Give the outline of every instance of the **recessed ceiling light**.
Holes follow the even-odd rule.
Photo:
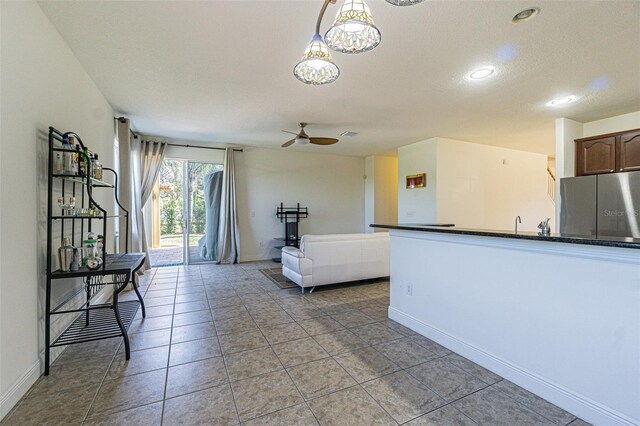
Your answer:
[[[534,7],[523,10],[515,15],[512,19],[512,23],[522,23],[532,19],[537,16],[540,12],[540,9],[537,7]]]
[[[485,79],[489,77],[495,73],[495,68],[490,66],[486,66],[475,69],[472,72],[468,74],[468,78],[472,80],[480,80]]]
[[[573,102],[577,100],[577,97],[573,95],[568,95],[570,96],[565,96],[553,99],[545,104],[548,106],[560,106],[568,104]]]

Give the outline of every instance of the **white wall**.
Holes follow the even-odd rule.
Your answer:
[[[398,148],[398,223],[435,223],[437,219],[437,138],[432,138],[424,141]],[[427,183],[425,188],[406,189],[406,176],[426,172]]]
[[[287,206],[294,206],[299,202],[301,206],[309,208],[309,218],[300,220],[300,235],[311,234],[364,232],[364,219],[365,167],[364,158],[287,150],[244,147],[244,152],[236,154],[236,180],[237,202],[241,239],[241,261],[249,261],[276,257],[279,253],[273,247],[277,243],[272,239],[284,234],[284,227],[275,216],[277,206],[282,202]]]
[[[1,111],[0,178],[2,188],[0,202],[3,207],[0,217],[0,267],[2,271],[0,277],[0,417],[4,416],[37,378],[41,372],[40,357],[44,347],[42,323],[44,310],[46,222],[46,196],[47,132],[50,124],[63,131],[73,130],[80,134],[91,149],[99,153],[102,164],[113,166],[114,121],[112,109],[60,36],[35,2],[0,2],[1,28]],[[59,283],[66,290],[75,283]]]
[[[583,123],[583,137],[587,137],[610,133],[627,130],[630,130],[640,128],[640,111],[639,111],[595,121]]]
[[[548,217],[552,218],[553,229],[554,204],[547,194],[547,159],[544,155],[442,138],[434,138],[399,148],[398,161],[399,178],[398,185],[398,221],[404,223],[453,223],[459,227],[512,230],[516,216],[520,215],[523,221],[518,229],[536,231],[538,222]],[[405,180],[406,175],[427,172],[427,188],[406,189]]]
[[[537,231],[538,223],[549,216],[554,222],[554,203],[547,194],[547,156],[533,153],[448,139],[438,138],[438,153],[437,210],[438,223],[453,223],[457,226],[467,228],[501,229],[512,230],[516,216],[521,215],[522,221],[519,230]]]

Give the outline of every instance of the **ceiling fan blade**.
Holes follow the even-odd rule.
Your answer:
[[[290,140],[281,145],[282,148],[285,148],[293,144],[296,140],[296,138],[294,138]]]
[[[294,135],[298,135],[298,133],[293,132],[285,130],[281,130],[282,132],[289,133]]]
[[[337,143],[339,140],[335,138],[317,137],[312,137],[310,138],[310,142],[311,144],[322,145],[331,145]]]

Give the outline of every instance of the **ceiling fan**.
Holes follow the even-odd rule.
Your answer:
[[[304,129],[308,123],[300,122],[299,125],[301,129],[298,134],[287,130],[282,130],[283,132],[288,133],[295,135],[294,138],[282,144],[282,148],[288,147],[296,142],[301,144],[305,144],[309,143],[317,145],[331,145],[337,143],[339,140],[335,138],[319,137],[310,137],[305,131]]]

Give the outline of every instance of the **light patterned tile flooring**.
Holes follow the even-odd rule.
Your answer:
[[[141,278],[141,289],[148,307],[146,320],[138,313],[130,329],[132,358],[126,362],[120,338],[71,346],[53,364],[50,376],[41,378],[1,424],[6,425],[189,425],[206,424],[237,425],[370,425],[374,424],[449,425],[583,425],[582,420],[385,317],[390,295],[388,281],[319,288],[312,294],[301,295],[299,289],[280,290],[257,270],[273,264],[257,262],[236,265],[207,265],[153,269]],[[125,300],[136,296],[131,292],[124,296]]]

